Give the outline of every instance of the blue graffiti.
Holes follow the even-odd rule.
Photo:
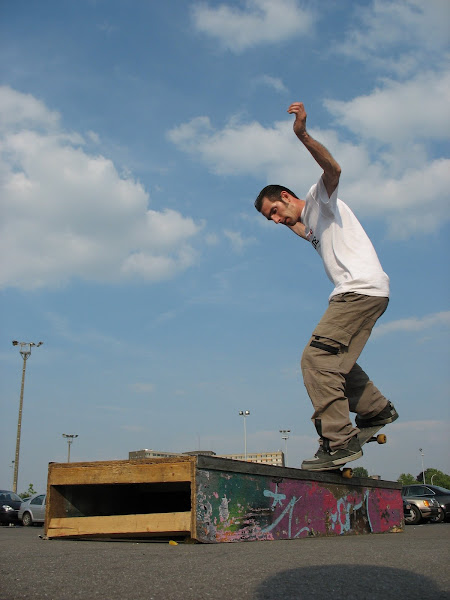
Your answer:
[[[301,498],[297,498],[293,496],[286,507],[283,511],[273,523],[262,530],[263,534],[269,532],[275,528],[278,524],[285,516],[289,512],[288,530],[288,534],[289,538],[292,537],[292,520],[293,510],[295,505]],[[265,496],[266,495],[264,491]]]
[[[330,515],[332,529],[335,530],[342,514],[345,514],[345,523],[340,523],[341,534],[351,531],[350,515],[351,511],[357,511],[365,504],[371,532],[373,530],[368,510],[369,490],[366,489],[364,495],[359,503],[354,503],[345,496],[337,501],[336,509]],[[274,522],[262,530],[263,533],[267,533],[273,530],[283,519],[288,514],[288,538],[295,538],[299,536],[304,532],[311,532],[310,528],[306,526],[301,528],[292,536],[292,523],[294,508],[302,497],[293,496],[284,509]],[[286,495],[278,493],[278,485],[275,492],[266,489],[263,493],[266,497],[273,498],[272,508],[278,505],[282,508],[284,499],[286,501]]]
[[[279,494],[278,491],[278,484],[276,484],[276,489],[274,493],[270,490],[264,490],[263,494],[267,497],[271,497],[273,498],[273,502],[271,508],[273,508],[278,505],[282,506],[282,501],[286,499],[286,495],[284,494]]]
[[[332,528],[335,529],[338,520],[341,514],[341,507],[343,512],[345,515],[345,523],[341,523],[341,529],[342,533],[351,531],[350,516],[350,507],[355,511],[361,508],[366,500],[367,503],[368,495],[368,491],[367,489],[360,503],[352,505],[352,503],[348,501],[346,497],[340,499],[337,503],[336,512],[331,514]]]

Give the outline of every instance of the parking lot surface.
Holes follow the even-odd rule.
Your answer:
[[[67,600],[81,599],[130,600],[234,600],[249,599],[260,600],[339,599],[344,598],[376,600],[389,599],[403,600],[450,599],[450,523],[407,526],[403,533],[304,539],[284,541],[235,543],[208,545],[142,541],[104,541],[42,540],[43,529],[39,527],[0,527],[0,600],[36,599]]]

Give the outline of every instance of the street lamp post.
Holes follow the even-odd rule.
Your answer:
[[[14,340],[12,342],[13,346],[19,346],[19,351],[23,359],[23,364],[21,386],[19,409],[15,456],[14,466],[13,491],[17,493],[18,472],[19,466],[20,441],[21,435],[22,414],[25,377],[26,369],[26,362],[31,354],[31,348],[35,346],[36,348],[42,345],[43,341],[36,344],[32,342],[21,342]]]
[[[245,461],[247,461],[247,443],[246,424],[246,417],[250,415],[250,411],[246,410],[247,411],[239,411],[239,415],[244,417],[244,451]]]
[[[424,453],[422,448],[419,448],[420,454],[421,452],[422,462],[422,466],[423,484],[425,485],[426,483],[425,478],[424,461]]]
[[[68,449],[68,458],[67,462],[70,463],[70,456],[71,444],[72,444],[74,439],[78,437],[78,434],[64,434],[63,432],[62,436],[67,439]]]
[[[292,430],[287,430],[283,429],[278,431],[283,435],[281,436],[284,441],[285,441],[285,466],[289,465],[288,464],[287,442],[287,441],[289,438],[289,434],[291,431]]]

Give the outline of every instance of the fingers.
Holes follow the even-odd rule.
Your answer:
[[[288,114],[298,114],[299,112],[303,112],[305,111],[303,102],[295,102],[291,104],[287,110]]]

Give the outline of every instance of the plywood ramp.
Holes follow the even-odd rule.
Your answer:
[[[403,530],[403,506],[400,483],[361,479],[345,480],[335,473],[313,473],[299,469],[285,468],[207,456],[181,456],[167,458],[75,463],[50,463],[48,478],[48,493],[45,533],[48,538],[117,537],[129,538],[174,536],[205,543],[290,539],[319,536],[397,532]]]

